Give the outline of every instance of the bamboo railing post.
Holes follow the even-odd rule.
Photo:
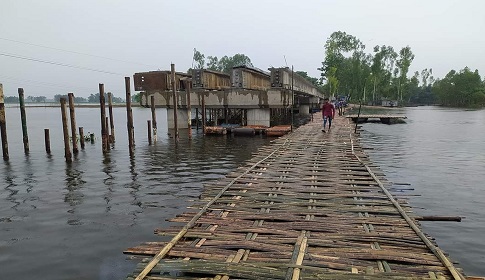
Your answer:
[[[151,133],[152,125],[150,120],[147,120],[148,134],[148,144],[151,145],[152,145],[152,137]]]
[[[66,162],[71,163],[72,161],[72,157],[70,149],[69,139],[69,135],[67,119],[66,108],[66,101],[65,97],[60,99],[61,107],[61,113],[63,129],[64,146],[65,150],[65,156]]]
[[[192,128],[191,117],[191,102],[190,98],[191,88],[191,82],[190,80],[186,80],[185,85],[186,91],[187,107],[188,125],[188,138],[191,139],[192,137],[192,131],[191,126]]]
[[[21,116],[21,120],[23,139],[24,151],[27,155],[29,152],[29,147],[28,134],[26,120],[25,104],[24,99],[24,92],[23,88],[18,88],[19,99]]]
[[[178,140],[179,138],[178,128],[177,111],[177,99],[176,92],[177,88],[176,83],[175,66],[172,62],[171,67],[171,71],[172,87],[173,97],[174,117],[174,123],[175,139]]]
[[[134,137],[133,118],[131,104],[131,94],[130,81],[130,77],[125,77],[126,102],[127,116],[127,123],[128,139],[129,153],[130,157],[134,157]]]
[[[79,136],[81,149],[83,149],[84,151],[85,145],[85,141],[83,127],[79,127]]]
[[[115,134],[114,119],[112,103],[112,93],[110,92],[108,92],[108,104],[109,120],[110,128],[109,139],[109,143],[114,143],[115,141]]]
[[[151,113],[152,119],[151,124],[152,122],[153,135],[153,139],[155,143],[157,140],[157,123],[156,118],[155,103],[155,99],[153,94],[151,97]]]
[[[51,154],[50,141],[50,133],[49,129],[44,129],[45,148],[47,154]]]
[[[10,159],[9,158],[8,147],[7,135],[6,126],[6,121],[5,110],[4,99],[3,86],[0,82],[0,131],[2,146],[3,159],[6,160]]]
[[[101,119],[101,127],[102,145],[102,149],[103,153],[107,153],[108,149],[108,139],[107,135],[106,118],[105,105],[104,88],[104,84],[99,84],[99,92],[100,96],[99,97],[100,101]]]
[[[73,154],[78,154],[77,136],[76,133],[76,122],[75,118],[74,101],[74,94],[72,93],[68,93],[69,110],[70,114],[71,134],[72,140]]]

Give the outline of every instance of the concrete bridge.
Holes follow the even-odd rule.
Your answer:
[[[141,106],[151,106],[151,99],[153,95],[155,107],[167,108],[168,129],[174,128],[174,95],[177,103],[177,120],[181,123],[187,123],[190,118],[190,110],[195,109],[197,113],[207,110],[213,114],[215,122],[235,122],[247,125],[254,125],[269,126],[277,124],[291,113],[291,109],[297,109],[298,113],[305,115],[310,114],[310,109],[318,106],[320,99],[324,97],[323,93],[319,92],[317,88],[303,77],[293,72],[288,68],[270,68],[268,72],[255,68],[244,66],[240,66],[232,69],[231,75],[205,69],[194,69],[192,75],[184,73],[168,71],[153,71],[134,74],[135,91],[142,91],[141,100]]]

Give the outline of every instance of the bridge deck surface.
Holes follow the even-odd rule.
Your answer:
[[[347,118],[336,117],[332,130],[324,134],[321,130],[321,117],[317,117],[315,121],[299,128],[289,135],[277,139],[270,145],[261,148],[252,159],[223,179],[206,186],[200,200],[195,203],[190,211],[176,217],[171,221],[186,223],[185,227],[179,226],[155,230],[160,235],[174,236],[171,242],[148,242],[124,252],[142,257],[136,271],[128,279],[346,279],[464,279],[438,248],[419,230],[419,225],[412,217],[411,208],[402,200],[396,201],[383,186],[383,179],[375,175],[377,171],[368,167],[369,163],[352,133],[353,127]]]

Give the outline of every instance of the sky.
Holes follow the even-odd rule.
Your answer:
[[[458,70],[468,67],[473,70],[477,69],[483,78],[485,71],[485,0],[406,0],[401,1],[379,0],[303,0],[296,1],[268,0],[225,1],[217,0],[80,0],[76,1],[58,0],[2,0],[0,6],[0,81],[3,85],[5,96],[17,96],[17,88],[23,87],[26,96],[46,96],[50,98],[57,94],[72,92],[77,96],[87,97],[98,92],[98,84],[103,83],[106,90],[121,98],[125,96],[124,78],[138,72],[170,69],[170,64],[174,63],[177,71],[186,71],[191,67],[194,47],[206,56],[231,56],[238,53],[247,54],[255,67],[263,69],[293,65],[295,70],[306,71],[310,76],[319,77],[321,63],[325,56],[324,43],[334,31],[343,31],[360,39],[366,46],[366,52],[371,53],[374,45],[390,45],[397,51],[408,44],[415,55],[409,74],[427,68],[432,68],[434,78],[441,78],[453,69]]]

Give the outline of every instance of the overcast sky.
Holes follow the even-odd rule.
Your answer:
[[[408,44],[416,56],[409,73],[431,67],[435,78],[441,78],[452,69],[459,70],[467,66],[473,70],[478,69],[483,78],[485,71],[485,0],[410,0],[400,1],[378,0],[301,0],[297,1],[269,0],[221,1],[183,0],[110,0],[2,0],[0,6],[0,81],[4,86],[5,96],[17,95],[17,87],[23,87],[26,95],[50,97],[70,92],[86,97],[98,91],[98,83],[105,83],[105,91],[111,91],[116,96],[125,97],[124,78],[138,72],[170,69],[170,63],[175,63],[177,71],[186,71],[192,64],[193,48],[208,56],[231,56],[237,53],[247,54],[256,67],[263,69],[280,66],[291,65],[316,77],[320,76],[319,68],[324,57],[324,43],[333,31],[344,31],[359,38],[366,46],[366,52],[370,53],[375,45],[392,45],[396,51]],[[68,67],[43,63],[38,61],[69,65]]]

